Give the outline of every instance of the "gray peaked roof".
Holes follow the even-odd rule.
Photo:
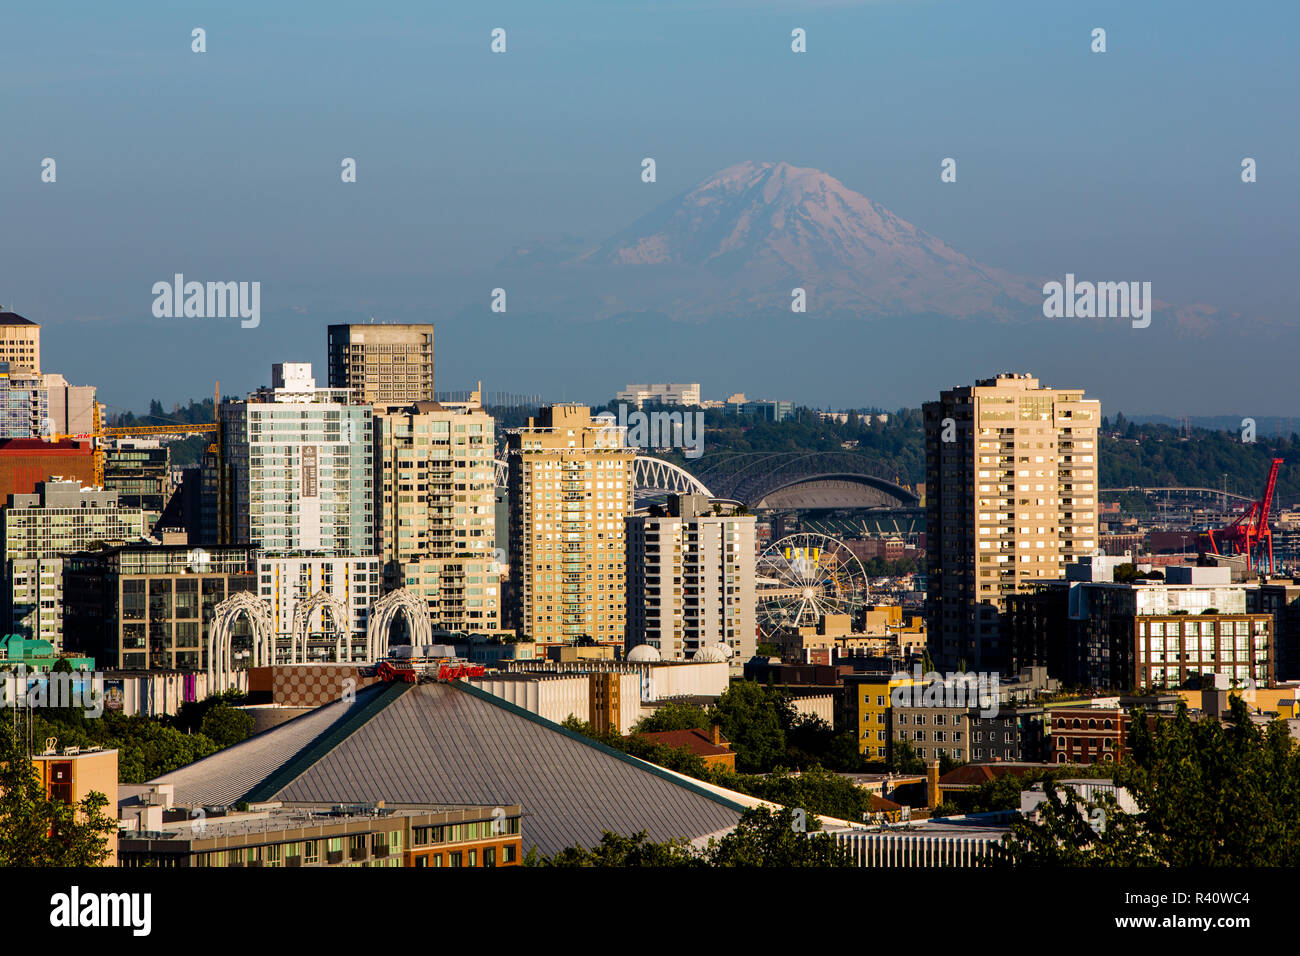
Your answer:
[[[336,702],[153,781],[174,784],[177,803],[231,804],[242,800],[339,803],[522,805],[524,848],[535,845],[546,855],[571,845],[595,846],[605,829],[626,835],[645,830],[652,840],[697,839],[733,828],[745,807],[703,787],[582,737],[464,682],[374,685],[357,694],[355,703]]]

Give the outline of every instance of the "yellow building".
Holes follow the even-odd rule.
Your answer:
[[[940,401],[925,402],[928,594],[932,651],[938,664],[948,667],[962,660],[975,670],[1002,664],[1000,612],[1005,610],[1008,596],[1026,588],[1031,581],[1064,577],[1066,565],[1094,552],[1099,545],[1097,428],[1100,422],[1100,402],[1084,398],[1082,388],[1046,388],[1030,375],[1006,374],[941,393]]]
[[[51,744],[46,753],[33,755],[32,762],[45,792],[53,800],[76,804],[94,792],[102,793],[108,801],[102,812],[110,818],[116,817],[118,802],[118,751],[69,747],[60,752]],[[104,866],[116,866],[117,836],[110,833],[108,840],[110,855],[105,862]]]
[[[890,736],[892,703],[892,693],[896,687],[924,686],[923,682],[911,676],[897,678],[891,675],[871,674],[852,674],[844,677],[846,700],[848,704],[847,724],[855,729],[859,752],[870,761],[884,761],[889,759],[891,744]]]
[[[624,644],[626,604],[626,544],[624,520],[634,506],[633,449],[626,447],[622,430],[606,418],[593,419],[587,405],[564,404],[542,409],[538,418],[509,435],[510,561],[515,583],[514,623],[520,635],[538,642],[557,643],[588,637],[601,644]]]
[[[0,311],[0,362],[8,362],[11,373],[27,372],[37,377],[40,373],[40,328],[38,324],[9,311]]]
[[[457,630],[494,631],[500,628],[500,580],[495,541],[495,504],[494,419],[478,406],[476,392],[473,402],[456,404],[419,401],[409,405],[376,405],[374,433],[377,528],[376,547],[382,563],[385,591],[405,586],[426,599],[434,626]]]

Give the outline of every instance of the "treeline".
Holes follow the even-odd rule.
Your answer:
[[[1134,710],[1126,759],[1114,767],[1114,781],[1131,795],[1137,813],[1122,812],[1113,800],[1099,797],[1088,802],[1071,789],[1048,787],[1038,823],[1025,818],[1014,820],[1003,861],[1024,866],[1227,867],[1294,867],[1300,863],[1300,749],[1283,719],[1256,725],[1240,697],[1232,697],[1227,720],[1193,719],[1181,703],[1175,716],[1147,722],[1141,710]]]
[[[1101,484],[1110,488],[1182,486],[1221,489],[1226,485],[1227,492],[1255,497],[1262,495],[1272,459],[1281,458],[1285,462],[1279,471],[1277,493],[1281,502],[1289,503],[1300,500],[1300,436],[1280,437],[1256,434],[1254,442],[1243,442],[1241,433],[1193,428],[1189,439],[1176,427],[1156,424],[1135,424],[1118,414],[1113,422],[1104,418],[1101,446]]]

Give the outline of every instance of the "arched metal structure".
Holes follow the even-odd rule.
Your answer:
[[[699,479],[684,469],[668,461],[651,456],[639,455],[633,460],[633,477],[636,493],[640,495],[649,492],[663,492],[675,494],[697,494],[712,498],[713,494]]]
[[[668,461],[651,456],[637,455],[633,463],[633,480],[635,492],[638,496],[659,493],[686,494],[698,494],[714,498],[712,492],[696,477],[684,469]],[[497,458],[494,462],[497,488],[504,488],[508,486],[509,462]]]
[[[367,660],[373,662],[382,659],[388,652],[391,629],[399,614],[405,615],[412,645],[432,644],[432,628],[427,603],[415,593],[406,588],[400,588],[387,594],[374,604],[370,611],[366,639],[366,650]]]
[[[246,590],[234,593],[214,607],[214,614],[208,628],[207,651],[207,672],[210,693],[227,689],[233,685],[234,666],[232,641],[234,624],[242,614],[248,619],[252,633],[251,667],[274,664],[274,634],[271,606],[267,601]]]
[[[864,455],[850,452],[788,453],[755,452],[724,456],[699,473],[699,480],[707,483],[717,497],[724,497],[742,502],[752,509],[768,495],[803,482],[832,480],[839,481],[851,480],[876,489],[905,506],[915,506],[919,501],[918,496],[898,483],[889,467]]]
[[[756,510],[834,510],[882,508],[895,509],[915,504],[916,497],[906,492],[894,483],[874,476],[846,473],[813,473],[792,478],[765,490],[750,504]]]
[[[298,603],[294,611],[291,663],[304,663],[308,661],[308,642],[311,618],[318,609],[322,612],[322,629],[328,632],[330,619],[335,629],[335,661],[352,660],[352,638],[348,610],[342,601],[321,590],[307,600]],[[346,641],[347,658],[340,656]]]

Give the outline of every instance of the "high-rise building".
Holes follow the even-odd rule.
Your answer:
[[[487,631],[501,628],[501,590],[495,540],[495,503],[494,420],[473,401],[458,405],[421,401],[408,405],[389,405],[375,408],[374,453],[376,472],[376,551],[382,562],[386,590],[407,587],[425,597],[433,625],[454,630]]]
[[[587,638],[603,644],[624,644],[626,605],[626,546],[624,520],[633,508],[633,450],[626,446],[623,433],[608,415],[593,419],[587,405],[561,404],[541,409],[540,416],[509,435],[510,561],[514,581],[513,620],[521,636],[547,643],[574,642]]]
[[[964,664],[971,669],[1000,669],[1010,662],[1000,636],[1000,620],[1008,595],[1024,589],[1029,581],[1064,577],[1065,565],[1098,548],[1098,449],[1099,401],[1083,399],[1083,389],[1046,388],[1029,375],[1007,374],[943,392],[940,399],[923,406],[926,443],[927,623],[932,656],[946,667]]]
[[[35,377],[40,378],[40,328],[38,324],[9,311],[0,311],[0,362],[8,363],[14,371],[23,370]]]
[[[39,375],[21,367],[11,367],[8,363],[0,362],[0,439],[13,439],[53,437],[53,430],[50,418],[48,392],[43,386]]]
[[[328,379],[330,388],[351,390],[356,402],[364,404],[408,404],[413,402],[434,400],[434,330],[431,324],[331,324],[328,329]]]
[[[714,513],[708,498],[700,495],[670,496],[666,506],[650,514],[627,517],[627,648],[649,643],[665,661],[688,659],[707,646],[723,643],[732,649],[732,661],[745,662],[755,655],[756,647],[755,586],[755,516]]]
[[[256,546],[273,555],[306,553],[345,556],[374,556],[372,410],[368,405],[351,404],[347,390],[317,388],[308,362],[274,364],[271,387],[259,389],[243,401],[223,403],[220,408],[228,507],[218,509],[229,530],[220,540]]]
[[[58,373],[45,373],[40,376],[41,383],[47,394],[49,423],[42,433],[86,438],[98,433],[100,409],[96,399],[96,386],[71,386],[64,376]]]
[[[0,614],[10,632],[48,641],[58,650],[63,646],[62,553],[85,549],[92,544],[138,542],[143,532],[141,511],[120,507],[116,492],[83,487],[79,481],[42,481],[33,494],[14,494],[0,512],[0,538],[3,542],[5,585],[0,591]]]

